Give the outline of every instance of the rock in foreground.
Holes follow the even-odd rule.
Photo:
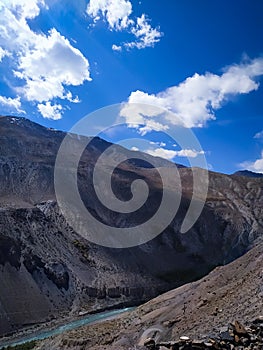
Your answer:
[[[248,350],[252,349],[257,350],[263,350],[263,317],[261,316],[253,321],[248,327],[244,327],[239,321],[236,321],[232,324],[228,324],[227,331],[219,332],[216,338],[210,338],[206,340],[199,340],[191,339],[186,336],[181,336],[178,341],[161,342],[157,342],[152,338],[148,338],[144,343],[144,347],[149,350],[160,350],[164,349],[181,350],[209,350],[207,349],[216,350]]]

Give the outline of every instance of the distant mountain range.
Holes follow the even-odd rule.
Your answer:
[[[24,118],[4,117],[0,118],[0,278],[1,282],[0,295],[0,331],[1,335],[13,332],[24,327],[64,316],[77,316],[80,311],[93,311],[123,305],[134,305],[150,299],[162,293],[203,276],[217,266],[225,264],[246,253],[263,234],[263,177],[254,177],[218,174],[214,172],[209,172],[209,190],[205,206],[201,216],[188,233],[182,235],[179,230],[192,196],[192,169],[178,166],[183,189],[180,207],[174,219],[164,232],[151,241],[133,248],[123,249],[106,248],[89,242],[76,233],[67,223],[58,208],[53,184],[56,155],[65,133],[43,127]],[[121,214],[111,211],[100,203],[92,185],[92,170],[99,156],[110,144],[102,139],[94,138],[82,155],[78,171],[79,188],[83,201],[94,217],[110,226],[118,225],[119,227],[136,226],[152,215],[158,208],[162,196],[161,183],[154,167],[163,167],[169,177],[172,164],[163,159],[140,154],[140,161],[136,160],[136,152],[129,151],[117,145],[114,146],[113,156],[117,159],[121,153],[132,159],[120,164],[113,173],[112,186],[117,197],[123,200],[131,197],[130,185],[134,179],[144,179],[149,185],[149,197],[144,206],[134,214]],[[80,141],[77,135],[72,135],[72,153]]]
[[[262,178],[263,176],[263,174],[261,173],[256,173],[251,171],[245,170],[241,170],[236,172],[232,175],[244,176],[247,177]]]

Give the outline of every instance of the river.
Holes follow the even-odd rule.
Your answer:
[[[63,325],[58,326],[52,330],[48,330],[44,331],[42,330],[38,332],[34,332],[30,335],[15,341],[8,341],[4,343],[0,344],[0,350],[8,346],[14,346],[23,344],[28,342],[41,340],[57,335],[64,333],[64,332],[78,328],[82,326],[94,323],[98,321],[105,320],[113,317],[125,312],[130,311],[134,309],[134,307],[128,307],[130,308],[125,308],[117,310],[108,311],[100,313],[85,316],[77,320],[69,322]]]

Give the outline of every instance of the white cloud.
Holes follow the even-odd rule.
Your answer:
[[[10,53],[6,50],[4,50],[1,46],[0,49],[0,63],[5,56],[10,56]]]
[[[111,29],[120,30],[126,28],[129,24],[129,16],[132,12],[132,5],[130,1],[126,0],[90,0],[90,1],[87,7],[87,14],[94,18],[95,22],[99,20],[101,15],[106,19]]]
[[[46,7],[45,2],[44,0],[29,0],[31,1],[25,0],[3,0],[3,4],[7,4],[8,2],[8,6],[13,13],[14,13],[17,18],[28,19],[32,19],[38,16],[40,12],[40,7]]]
[[[138,148],[134,146],[132,146],[131,149],[131,151],[139,151],[139,148]]]
[[[199,155],[205,154],[204,153],[204,151],[199,151],[188,149],[182,149],[184,150],[177,151],[177,156],[184,157],[194,158],[198,156]]]
[[[255,134],[254,137],[256,139],[263,139],[263,129],[262,131]]]
[[[43,117],[49,119],[58,120],[62,118],[62,115],[61,115],[63,107],[59,104],[50,105],[52,104],[48,101],[48,102],[42,104],[38,104],[38,109],[40,113],[41,113]]]
[[[158,148],[154,149],[150,149],[144,150],[144,152],[153,156],[158,157],[164,158],[170,160],[171,160],[177,155],[175,151],[162,148]]]
[[[161,141],[162,142],[156,142],[150,141],[149,143],[152,145],[157,145],[161,147],[166,147],[166,143]]]
[[[160,157],[167,159],[172,160],[176,157],[180,157],[195,158],[199,155],[202,154],[204,154],[204,151],[198,151],[190,149],[183,149],[179,151],[171,150],[160,147],[161,148],[152,149],[148,149],[144,151],[144,152],[149,154],[153,156]]]
[[[137,25],[132,27],[131,31],[135,36],[138,40],[136,41],[125,43],[124,46],[129,49],[135,47],[139,49],[142,49],[146,47],[152,47],[156,44],[155,43],[159,42],[162,35],[159,28],[152,28],[148,21],[147,20],[145,14],[142,14],[142,16],[137,18],[137,23],[135,24]]]
[[[68,93],[65,89],[65,86],[73,85],[74,86],[80,85],[86,80],[90,80],[88,61],[84,57],[79,50],[71,46],[68,40],[54,29],[52,29],[47,36],[42,35],[41,41],[34,43],[34,50],[27,51],[20,59],[17,71],[14,72],[19,78],[24,79],[26,83],[22,90],[29,101],[33,100],[41,102],[51,100],[54,98],[67,98]]]
[[[86,81],[90,81],[89,62],[79,50],[71,45],[68,39],[63,36],[54,28],[49,31],[47,35],[43,33],[35,33],[29,26],[27,20],[34,18],[39,14],[41,8],[46,7],[44,0],[14,0],[6,1],[0,0],[1,21],[0,26],[0,43],[3,49],[10,52],[13,56],[10,62],[13,66],[14,77],[21,80],[16,90],[19,95],[28,101],[45,102],[50,102],[44,106],[52,105],[56,106],[55,99],[63,99],[75,103],[79,102],[78,97],[73,97],[69,89],[70,86],[77,86],[82,84]]]
[[[112,50],[115,51],[122,51],[122,47],[115,44],[112,45]]]
[[[81,101],[78,96],[76,96],[73,98],[72,94],[69,90],[64,97],[65,99],[72,103],[80,103]]]
[[[244,169],[259,173],[263,173],[263,149],[261,153],[261,158],[256,159],[254,162],[248,161],[241,163],[240,166]]]
[[[93,18],[94,23],[95,23],[102,18],[108,23],[110,30],[122,31],[125,30],[136,38],[134,41],[124,43],[123,46],[128,49],[135,48],[142,49],[146,47],[153,47],[155,43],[159,42],[162,35],[159,27],[153,28],[150,24],[144,13],[139,17],[131,18],[132,10],[132,3],[128,0],[90,0],[87,6],[87,14]],[[116,51],[121,51],[122,46],[114,44],[111,48]]]
[[[34,48],[34,43],[38,40],[36,39],[41,39],[41,36],[37,36],[30,28],[26,20],[35,18],[39,14],[41,7],[45,6],[44,5],[44,1],[33,0],[29,1],[23,0],[0,0],[0,10],[1,14],[0,31],[0,35],[1,45],[12,52],[17,52],[19,56],[26,51]]]
[[[157,122],[153,120],[148,120],[146,125],[144,126],[139,126],[138,129],[139,135],[140,133],[143,137],[144,136],[148,133],[154,130],[155,131],[165,131],[169,129],[168,125],[165,125],[159,122]],[[134,125],[131,126],[134,127]]]
[[[258,58],[241,64],[227,67],[221,75],[207,73],[203,75],[195,74],[178,85],[169,88],[156,94],[150,94],[138,90],[131,93],[128,99],[128,103],[124,105],[121,114],[126,120],[128,124],[133,122],[139,124],[143,124],[153,130],[153,120],[162,124],[167,128],[167,124],[172,125],[182,125],[189,128],[194,127],[203,127],[208,120],[216,119],[215,112],[218,109],[233,96],[240,94],[245,94],[258,89],[259,85],[257,78],[263,75],[263,58]],[[173,113],[162,113],[160,116],[160,108],[163,108]]]
[[[20,113],[23,113],[22,109],[21,111],[21,106],[20,97],[13,98],[2,96],[0,96],[0,105],[1,105],[8,108],[10,110],[14,110]]]

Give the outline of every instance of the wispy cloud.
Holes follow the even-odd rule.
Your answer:
[[[10,97],[0,96],[0,105],[4,107],[6,107],[7,110],[14,111],[21,113],[25,113],[24,112],[21,108],[21,104],[20,97],[12,98]]]
[[[254,135],[254,138],[257,139],[263,139],[263,130],[259,132]]]
[[[149,141],[150,145],[156,145],[161,147],[165,147],[166,145],[166,143],[162,141],[158,142],[150,141],[150,143]]]
[[[160,32],[160,28],[155,28],[151,27],[151,26],[148,19],[146,18],[145,14],[142,14],[142,16],[137,18],[136,20],[136,24],[132,26],[131,31],[137,39],[134,41],[125,43],[124,46],[128,49],[136,48],[141,49],[145,48],[146,47],[152,47],[157,43],[159,42],[163,34]]]
[[[150,149],[144,150],[144,152],[149,154],[153,156],[164,158],[169,160],[173,160],[175,157],[179,157],[196,158],[198,155],[203,154],[204,154],[204,151],[198,151],[190,149],[184,149],[177,151],[159,147],[160,148]]]
[[[121,31],[126,31],[134,36],[134,40],[130,42],[125,42],[120,45],[112,44],[112,49],[116,51],[121,51],[122,47],[129,49],[135,48],[140,49],[148,47],[153,47],[156,43],[160,41],[162,34],[159,27],[153,28],[150,23],[150,21],[144,13],[139,17],[132,17],[132,3],[128,0],[90,0],[87,7],[87,14],[92,17],[95,23],[102,19],[107,22],[110,30]]]
[[[248,60],[239,64],[234,64],[225,68],[221,75],[214,74],[208,72],[202,75],[197,73],[187,79],[178,85],[169,88],[156,94],[151,94],[138,90],[131,93],[128,99],[128,103],[124,105],[121,114],[126,120],[127,124],[131,123],[144,124],[144,131],[158,130],[176,125],[182,125],[188,128],[197,127],[204,127],[208,121],[216,119],[215,112],[234,96],[242,94],[247,94],[258,89],[259,85],[258,78],[263,75],[263,58],[260,57],[253,60]],[[173,113],[165,113],[160,116],[160,109],[158,113],[158,107],[165,109]],[[142,103],[142,108],[139,107]]]

